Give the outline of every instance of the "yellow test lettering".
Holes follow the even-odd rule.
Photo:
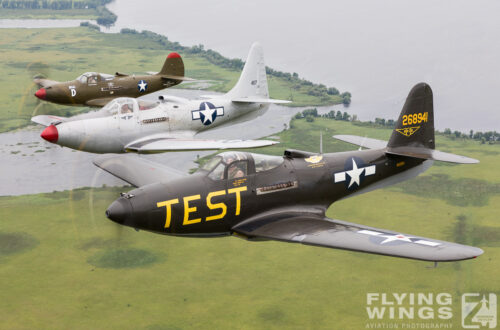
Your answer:
[[[187,196],[183,198],[184,202],[184,214],[183,225],[186,225],[193,224],[201,222],[201,218],[191,219],[189,219],[189,214],[197,211],[197,207],[189,207],[189,202],[194,200],[198,200],[202,197],[198,194],[198,195]]]
[[[226,195],[226,190],[223,190],[219,191],[211,192],[207,195],[206,199],[206,203],[209,209],[212,210],[221,209],[222,211],[219,215],[208,216],[205,221],[215,220],[224,218],[227,212],[227,208],[226,204],[222,203],[219,203],[213,204],[211,200],[212,198],[213,197]]]
[[[228,190],[228,194],[235,193],[236,195],[236,210],[235,214],[236,216],[240,214],[241,202],[241,192],[247,190],[247,187],[245,186],[241,187],[229,189]]]
[[[175,204],[179,203],[179,199],[175,198],[177,199],[173,199],[161,202],[158,202],[157,205],[158,208],[163,207],[167,208],[166,209],[166,219],[164,228],[169,228],[170,226],[172,214],[172,205]]]

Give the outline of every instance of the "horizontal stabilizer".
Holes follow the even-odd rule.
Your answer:
[[[68,121],[68,119],[69,118],[50,115],[37,115],[39,116],[32,117],[31,120],[32,121],[38,124],[45,126],[55,125],[60,123],[63,122]]]
[[[143,140],[140,142],[132,143],[124,147],[127,152],[150,153],[177,151],[186,151],[207,150],[230,149],[258,148],[273,145],[279,143],[279,142],[267,140],[212,140],[190,139],[180,139],[158,138],[160,139]]]
[[[96,157],[93,161],[94,165],[123,180],[137,187],[157,182],[164,182],[173,180],[187,175],[187,174],[164,165],[142,158],[137,155],[128,154],[124,155],[108,154],[107,154]]]
[[[162,79],[172,80],[187,81],[195,81],[195,79],[183,76],[165,75],[161,74],[163,75],[160,75]]]
[[[244,98],[239,97],[241,98],[231,98],[232,103],[233,102],[250,103],[260,103],[279,104],[285,104],[290,103],[293,101],[285,100],[281,100],[265,98],[252,97]]]
[[[350,135],[334,135],[333,138],[349,143],[370,149],[382,149],[386,147],[387,145],[387,141],[358,136]]]
[[[475,258],[484,253],[480,248],[395,232],[337,220],[306,214],[282,212],[264,215],[258,218],[248,220],[236,225],[232,230],[250,240],[255,239],[259,240],[266,239],[324,247],[342,249],[361,252],[428,261],[455,261]]]
[[[433,160],[453,163],[466,164],[472,164],[479,163],[479,160],[459,155],[444,152],[437,150],[427,148],[415,147],[395,147],[393,148],[388,148],[386,151],[387,154],[417,158],[429,160]]]

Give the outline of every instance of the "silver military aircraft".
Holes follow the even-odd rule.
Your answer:
[[[174,151],[201,150],[236,148],[252,148],[272,145],[278,142],[265,140],[206,140],[194,138],[197,133],[231,122],[249,120],[265,113],[271,103],[289,103],[290,101],[269,99],[269,94],[262,47],[256,42],[251,48],[241,75],[233,89],[221,96],[208,97],[202,100],[190,100],[178,97],[164,95],[159,97],[159,101],[155,102],[131,98],[118,98],[110,102],[99,111],[70,118],[46,115],[34,116],[31,121],[48,127],[40,134],[42,138],[52,143],[79,150],[95,153],[120,153],[127,152],[148,153]]]

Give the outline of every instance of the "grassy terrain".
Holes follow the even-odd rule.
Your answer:
[[[500,224],[498,220],[500,200],[499,146],[438,137],[436,145],[440,150],[459,153],[482,160],[478,165],[435,165],[424,175],[412,181],[336,203],[327,211],[330,217],[418,235],[476,245],[486,252],[478,259],[454,263],[441,263],[434,269],[430,263],[276,242],[251,243],[236,238],[194,239],[162,236],[118,226],[105,218],[104,210],[125,188],[87,189],[49,194],[0,198],[0,312],[1,328],[18,329],[44,328],[59,329],[117,328],[124,329],[174,329],[209,328],[276,329],[281,328],[362,329],[369,321],[365,309],[367,292],[390,293],[450,293],[453,297],[453,329],[460,329],[460,295],[465,292],[500,293]],[[324,131],[324,152],[354,150],[353,146],[328,138],[334,134],[354,134],[387,140],[392,131],[356,126],[351,123],[317,118],[313,123],[295,119],[292,129],[279,134],[281,145],[258,150],[265,153],[282,154],[284,147],[317,151],[320,130]]]
[[[119,72],[140,73],[160,70],[166,57],[170,51],[154,40],[138,34],[104,34],[86,27],[61,29],[0,29],[0,83],[3,87],[0,96],[0,132],[28,125],[33,114],[50,114],[67,116],[86,110],[82,108],[60,106],[38,101],[33,95],[37,88],[32,81],[33,76],[40,73],[51,79],[59,81],[73,80],[83,72],[94,71],[109,73]],[[230,90],[237,80],[241,72],[218,67],[196,55],[186,55],[181,53],[184,59],[186,70],[186,76],[202,80],[216,81],[209,89],[222,92]],[[333,103],[342,103],[341,96],[330,96],[327,101],[307,94],[307,89],[293,91],[294,106]],[[274,98],[289,99],[293,85],[283,78],[269,77],[270,96]]]
[[[72,9],[64,10],[42,9],[12,9],[2,8],[0,11],[0,18],[3,19],[88,19],[95,20],[98,16],[98,12],[94,9]]]

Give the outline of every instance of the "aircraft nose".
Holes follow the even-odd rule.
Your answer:
[[[45,88],[40,88],[34,95],[38,98],[43,100],[47,97],[46,96],[47,93]]]
[[[52,143],[56,143],[58,139],[59,135],[56,126],[52,125],[50,125],[44,129],[41,134],[41,137],[47,141]]]
[[[108,219],[109,219],[120,224],[124,224],[128,217],[130,217],[132,209],[131,204],[129,200],[124,198],[119,198],[112,203],[108,208],[105,213]]]

